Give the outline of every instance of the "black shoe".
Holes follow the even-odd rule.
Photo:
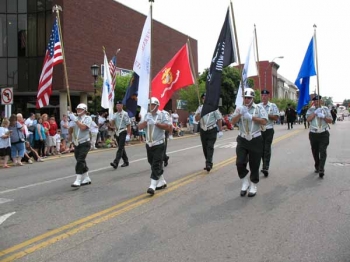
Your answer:
[[[164,166],[165,168],[168,164],[168,161],[170,157],[168,156],[167,156],[164,161]]]
[[[117,169],[118,166],[119,165],[114,162],[111,162],[110,165],[115,169]]]
[[[319,173],[319,177],[322,178],[323,178],[325,174],[324,175],[324,171],[320,171]]]
[[[243,197],[247,194],[247,190],[243,191],[245,190],[241,190],[240,195],[242,197]]]
[[[159,187],[156,187],[156,190],[161,190],[166,188],[167,186],[167,184],[165,184]]]
[[[147,193],[151,195],[152,197],[154,194],[155,192],[156,191],[151,188],[148,188]]]
[[[261,172],[265,175],[263,176],[268,177],[269,173],[267,169],[262,169]]]
[[[121,167],[125,167],[129,166],[129,163],[128,162],[124,162],[121,166]]]
[[[319,171],[320,170],[316,169],[315,168],[314,173],[319,173]]]
[[[211,172],[209,171],[213,168],[211,166],[207,165],[205,168],[206,171],[209,172]]]

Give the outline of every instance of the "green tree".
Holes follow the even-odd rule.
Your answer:
[[[325,97],[323,97],[324,105],[327,106],[333,106],[333,101],[332,97],[323,96]]]
[[[131,75],[129,76],[117,76],[116,82],[115,93],[115,97],[114,101],[121,100],[123,99],[131,77]],[[96,100],[97,110],[100,111],[102,110],[101,104],[102,90],[103,83],[103,79],[101,76],[97,79],[96,86],[96,97],[94,96],[92,97],[94,102],[96,98]]]
[[[343,104],[342,105],[348,108],[350,107],[350,99],[344,99]]]

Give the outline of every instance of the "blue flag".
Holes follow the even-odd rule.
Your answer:
[[[315,63],[314,42],[314,38],[312,37],[305,56],[300,70],[297,78],[295,82],[295,84],[299,89],[299,97],[297,109],[297,112],[299,115],[301,111],[304,106],[308,104],[310,100],[309,91],[310,76],[316,76]]]
[[[126,107],[129,117],[133,117],[136,115],[137,107],[138,86],[139,84],[139,76],[134,72],[131,78],[125,95],[122,102]]]

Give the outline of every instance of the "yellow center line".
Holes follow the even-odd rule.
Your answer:
[[[132,210],[157,198],[169,193],[194,181],[199,178],[202,178],[213,173],[208,173],[205,171],[201,171],[194,173],[168,184],[167,190],[159,191],[153,197],[143,194],[125,201],[114,206],[78,220],[56,229],[50,231],[4,250],[0,252],[0,257],[1,257],[14,252],[20,249],[25,248],[47,238],[49,239],[24,250],[16,253],[0,261],[0,262],[11,261],[25,256],[38,250],[51,245],[59,241],[86,230],[89,228]],[[212,171],[218,170],[232,163],[236,160],[236,156],[225,160],[215,165]],[[273,144],[277,143],[301,132],[300,129],[274,139]],[[54,235],[61,233],[60,235],[54,236]],[[60,233],[64,231],[67,232]],[[55,237],[50,238],[51,236]]]

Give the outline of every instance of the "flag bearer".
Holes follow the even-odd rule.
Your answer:
[[[213,163],[214,145],[218,136],[219,139],[223,136],[222,127],[222,116],[219,110],[214,111],[209,113],[205,115],[201,118],[201,113],[203,105],[200,105],[197,109],[195,115],[195,120],[199,122],[200,128],[200,135],[202,146],[203,152],[206,160],[204,170],[210,171],[213,167]],[[201,96],[202,101],[204,104],[206,94],[204,92]]]
[[[255,95],[253,88],[245,88],[244,93],[244,99],[243,106],[237,107],[233,115],[232,122],[234,124],[238,123],[240,132],[239,136],[237,138],[237,142],[236,153],[237,157],[236,164],[239,177],[242,181],[242,186],[240,194],[242,197],[246,195],[249,188],[248,197],[254,197],[257,192],[257,185],[259,181],[259,168],[263,151],[263,139],[261,133],[261,125],[266,125],[268,118],[266,111],[261,105],[255,104],[253,100]],[[250,179],[248,176],[249,170],[246,168],[249,161],[250,175]]]
[[[138,125],[138,129],[145,129],[146,133],[146,145],[147,155],[148,161],[151,166],[151,183],[147,191],[152,197],[157,189],[162,189],[166,187],[166,182],[163,175],[163,158],[165,146],[165,132],[170,127],[168,126],[173,124],[168,120],[168,115],[162,111],[158,110],[160,104],[158,99],[154,97],[151,97],[150,102],[150,112],[145,115],[143,119]]]
[[[68,111],[69,119],[74,123],[73,126],[72,141],[75,145],[74,154],[76,161],[75,172],[76,170],[76,178],[75,182],[70,186],[75,187],[79,187],[82,185],[86,185],[91,184],[91,179],[89,178],[88,171],[89,169],[86,162],[86,158],[91,146],[90,141],[90,133],[89,131],[92,120],[90,116],[86,115],[87,111],[87,105],[82,103],[81,103],[76,107],[77,115],[76,117],[73,113]]]
[[[265,110],[267,112],[268,120],[266,126],[262,127],[263,149],[263,153],[262,157],[263,167],[261,171],[264,175],[266,177],[268,177],[269,173],[269,169],[271,156],[271,147],[274,135],[274,122],[278,120],[279,116],[279,111],[276,105],[276,104],[270,102],[269,99],[269,91],[265,89],[261,93],[262,102],[260,104]]]
[[[116,103],[116,107],[117,111],[112,117],[110,120],[112,127],[115,127],[116,134],[117,138],[118,148],[115,159],[109,164],[115,169],[117,169],[120,159],[122,158],[124,163],[120,167],[125,167],[129,166],[128,156],[127,155],[125,149],[125,142],[126,142],[130,141],[131,131],[131,122],[127,112],[124,111],[122,101],[117,101]]]
[[[309,138],[312,152],[314,160],[315,173],[318,173],[320,178],[323,178],[325,173],[325,169],[324,169],[327,156],[327,148],[329,144],[329,139],[330,135],[328,131],[329,129],[329,124],[332,123],[332,117],[330,111],[326,106],[322,106],[321,96],[317,95],[312,99],[315,105],[308,109],[306,114],[307,120],[311,122],[310,127]]]

